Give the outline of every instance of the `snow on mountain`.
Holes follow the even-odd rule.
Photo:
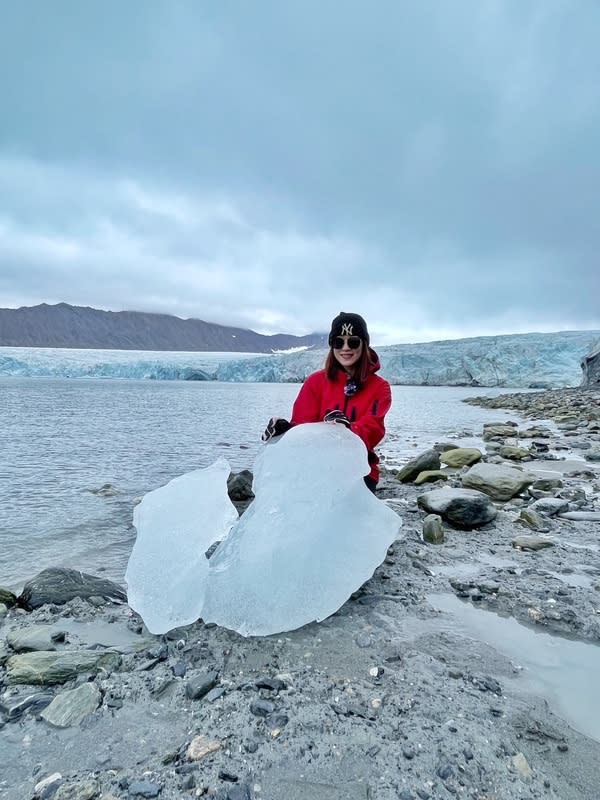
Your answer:
[[[581,361],[600,341],[600,330],[590,331],[571,331],[542,334],[536,333],[396,345],[377,349],[382,365],[380,373],[394,384],[417,385],[469,385],[542,388],[580,385],[582,381]],[[327,350],[307,350],[258,356],[244,353],[213,353],[20,348],[0,348],[0,376],[94,377],[167,380],[216,380],[232,382],[301,382],[309,374],[323,365]]]

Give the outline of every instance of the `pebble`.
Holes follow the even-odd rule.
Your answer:
[[[162,785],[158,783],[154,783],[149,781],[135,781],[128,784],[128,788],[129,796],[132,797],[153,798],[158,797],[162,789]]]
[[[253,715],[264,718],[273,713],[275,709],[275,706],[272,702],[259,698],[252,701],[250,705],[250,710]]]

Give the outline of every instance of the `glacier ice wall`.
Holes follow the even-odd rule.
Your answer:
[[[205,517],[205,505],[212,511],[227,498],[224,473],[221,488],[209,493],[184,476],[143,498],[151,498],[160,492],[160,503],[152,499],[134,520],[139,536],[126,579],[135,578],[136,591],[130,594],[130,605],[138,611],[152,632],[159,632],[199,617],[247,635],[267,635],[295,629],[314,620],[319,621],[333,614],[373,573],[398,535],[401,523],[399,517],[368,490],[362,477],[369,472],[366,449],[361,440],[341,425],[318,423],[299,426],[265,446],[254,466],[254,502],[215,551],[210,561],[201,562],[209,540],[194,530],[193,515],[199,526]],[[185,561],[184,581],[177,583],[176,576]],[[173,520],[185,519],[187,524],[173,526]],[[214,530],[214,540],[226,533]],[[153,513],[158,506],[162,515],[160,519]]]
[[[536,333],[474,338],[414,344],[403,344],[377,348],[382,363],[381,374],[395,385],[443,385],[492,386],[522,388],[577,386],[582,382],[581,360],[600,340],[600,330],[586,330],[542,334]],[[231,382],[301,382],[309,374],[323,365],[327,351],[310,349],[292,353],[257,357],[250,354],[222,353],[196,353],[72,350],[37,348],[0,348],[0,376],[121,378],[167,380],[215,380]]]

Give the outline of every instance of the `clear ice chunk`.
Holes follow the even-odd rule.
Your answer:
[[[398,534],[402,520],[366,488],[362,477],[370,472],[364,442],[340,424],[313,423],[297,426],[265,446],[254,463],[254,502],[227,535],[232,522],[226,485],[229,466],[221,460],[210,468],[184,475],[145,497],[133,517],[139,535],[127,571],[130,605],[139,612],[150,630],[157,634],[201,617],[247,636],[272,634],[292,630],[313,621],[321,621],[337,611],[354,591],[370,578]],[[217,539],[223,540],[207,562],[204,551]]]
[[[295,629],[312,621],[321,621],[335,612],[373,573],[386,556],[387,549],[397,536],[402,521],[390,508],[376,498],[364,483],[363,478],[369,471],[366,448],[361,439],[339,424],[315,423],[297,426],[264,447],[255,463],[253,488],[255,500],[211,558],[203,619],[237,631],[244,635],[267,635]]]
[[[201,614],[206,587],[209,563],[205,553],[211,544],[225,536],[239,515],[228,497],[226,483],[231,469],[226,459],[220,459],[206,469],[192,471],[174,479],[164,486],[145,495],[139,505],[134,509],[133,522],[137,530],[137,536],[128,564],[125,577],[128,587],[128,601],[130,606],[140,614],[150,633],[159,634],[196,621]]]

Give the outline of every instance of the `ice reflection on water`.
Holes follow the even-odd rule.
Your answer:
[[[595,645],[551,635],[521,624],[514,619],[502,617],[490,611],[474,607],[471,603],[460,600],[450,593],[432,594],[428,599],[433,607],[452,615],[452,629],[487,643],[510,658],[525,669],[523,676],[531,689],[546,699],[559,715],[568,721],[577,730],[600,742],[600,700],[598,692],[598,675],[600,671],[600,647]]]

